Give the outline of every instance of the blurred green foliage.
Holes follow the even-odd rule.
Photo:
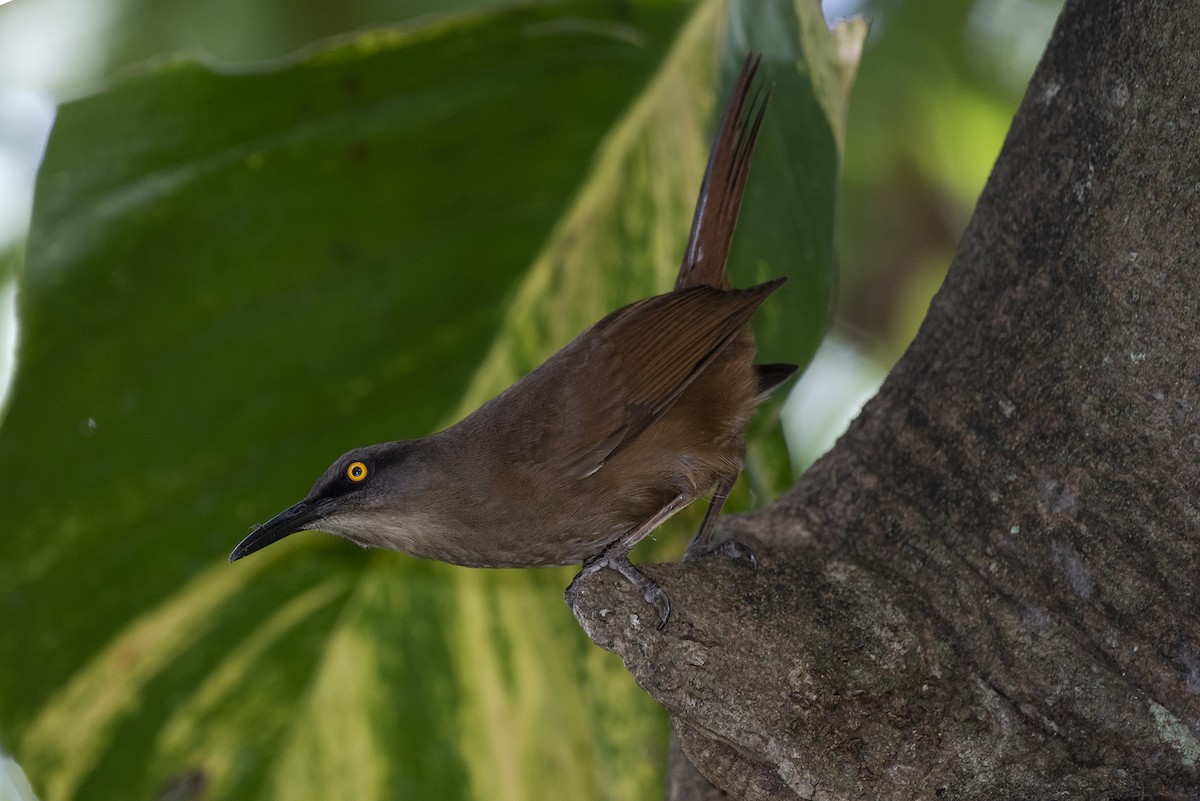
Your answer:
[[[942,278],[1002,144],[1011,119],[1062,4],[1061,0],[868,0],[855,6],[873,21],[850,103],[838,212],[839,277],[838,324],[886,370],[911,341]]]
[[[0,545],[0,613],[8,624],[0,646],[0,730],[43,798],[561,798],[632,799],[659,794],[665,738],[664,718],[613,658],[588,644],[560,600],[572,571],[471,571],[359,550],[316,534],[295,537],[232,567],[223,558],[248,526],[297,499],[331,459],[355,444],[427,434],[493,395],[607,310],[670,285],[684,242],[709,143],[719,84],[728,86],[746,49],[760,50],[774,93],[731,267],[737,284],[785,273],[793,279],[764,312],[759,334],[766,354],[803,362],[817,347],[829,310],[838,137],[856,29],[830,36],[812,5],[573,0],[453,15],[349,35],[263,68],[218,70],[190,58],[163,59],[61,108],[41,172],[21,286],[22,344],[13,400],[0,432],[0,474],[10,526]],[[764,467],[757,486],[769,498],[785,479]],[[754,466],[776,464],[767,449]]]

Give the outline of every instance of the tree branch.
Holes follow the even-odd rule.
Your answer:
[[[762,514],[729,518],[725,526],[759,553],[760,571],[718,561],[649,567],[673,600],[675,615],[663,633],[626,585],[601,573],[582,586],[576,610],[595,642],[620,654],[639,683],[671,712],[684,751],[705,776],[736,798],[902,798],[1115,797],[1125,794],[1186,798],[1200,786],[1200,504],[1200,48],[1200,8],[1192,2],[1068,1],[946,279],[916,340],[851,429],[787,496]]]

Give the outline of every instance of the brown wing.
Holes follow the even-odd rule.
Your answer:
[[[583,334],[559,355],[573,359],[566,373],[572,387],[563,399],[558,458],[571,473],[586,475],[600,468],[606,460],[628,444],[670,409],[686,388],[748,323],[755,310],[786,278],[742,290],[719,290],[703,285],[649,298],[618,310]]]
[[[747,112],[746,105],[760,60],[758,56],[748,55],[722,116],[698,198],[688,243],[675,286],[676,290],[702,284],[724,289],[730,288],[726,266],[758,134],[769,95],[756,93]]]

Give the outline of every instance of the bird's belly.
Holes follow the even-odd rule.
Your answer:
[[[448,511],[455,520],[443,530],[421,538],[420,546],[405,548],[414,555],[472,567],[545,567],[578,564],[599,553],[623,535],[648,519],[679,493],[667,482],[642,477],[633,483],[621,482],[622,490],[615,489],[603,470],[584,478],[520,475],[520,471],[510,471],[503,493],[464,498]]]
[[[548,567],[578,564],[599,553],[635,525],[613,515],[596,514],[594,509],[591,514],[581,515],[572,519],[550,519],[545,515],[522,515],[515,519],[479,521],[460,529],[458,537],[437,537],[433,542],[437,546],[429,552],[416,555],[470,567]]]

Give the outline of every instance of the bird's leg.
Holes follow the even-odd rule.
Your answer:
[[[583,578],[605,568],[610,568],[622,576],[643,593],[644,600],[658,610],[660,618],[657,628],[661,630],[667,623],[671,610],[669,598],[657,583],[636,568],[628,559],[628,552],[652,531],[695,499],[696,495],[684,493],[678,496],[643,523],[635,527],[605,548],[602,552],[586,560],[580,572],[573,580],[564,593],[568,605],[574,609],[577,586]]]
[[[685,556],[685,561],[708,553],[712,548],[712,536],[719,516],[727,500],[736,478],[736,474],[732,477],[724,476],[719,479],[713,492],[710,503],[697,533],[690,544]]]
[[[690,561],[710,555],[720,555],[732,558],[745,558],[753,569],[757,569],[757,558],[749,548],[734,539],[728,539],[714,545],[712,541],[716,524],[721,511],[737,478],[735,474],[731,476],[724,476],[719,479],[713,493],[711,501],[698,532],[685,552],[684,561]]]

